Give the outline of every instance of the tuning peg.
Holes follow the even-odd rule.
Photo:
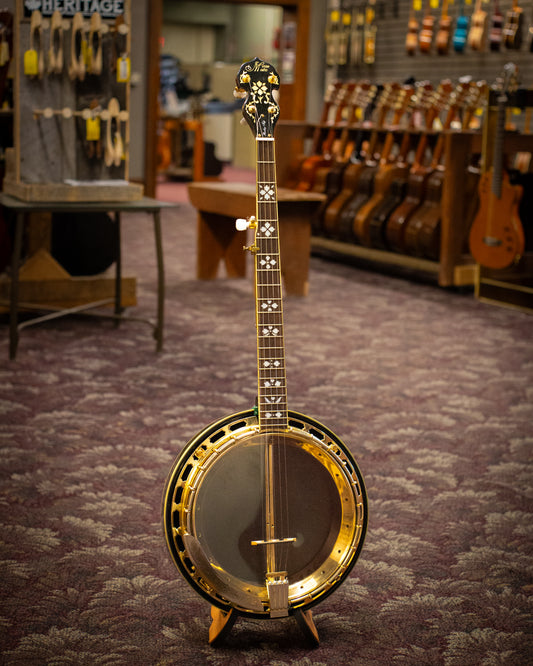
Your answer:
[[[257,225],[256,217],[252,216],[247,219],[242,218],[238,218],[235,223],[237,231],[244,231],[250,228],[254,229]]]
[[[233,91],[233,95],[235,98],[244,99],[246,96],[246,91],[243,90],[236,87],[235,87]]]

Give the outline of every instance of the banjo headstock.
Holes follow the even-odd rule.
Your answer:
[[[242,108],[243,116],[257,138],[273,138],[274,128],[279,116],[279,106],[276,98],[280,83],[278,74],[272,65],[257,58],[243,64],[236,77],[236,93],[245,97]]]

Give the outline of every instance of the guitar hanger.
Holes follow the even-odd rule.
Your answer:
[[[42,13],[38,10],[32,11],[30,26],[30,48],[25,55],[25,70],[28,63],[32,75],[42,79],[45,69],[44,62],[43,42],[42,33]],[[30,62],[26,62],[27,58]]]
[[[85,28],[82,12],[77,12],[72,19],[71,38],[70,63],[69,68],[69,75],[72,80],[77,79],[84,81],[86,70],[83,45]]]
[[[88,42],[88,74],[100,75],[102,71],[102,21],[101,16],[98,12],[94,12],[91,17]]]
[[[51,17],[50,32],[50,45],[48,55],[48,74],[61,73],[63,69],[64,60],[63,55],[63,47],[64,37],[63,32],[64,28],[62,15],[59,11],[55,11]]]

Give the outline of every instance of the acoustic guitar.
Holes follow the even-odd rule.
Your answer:
[[[337,133],[336,129],[342,121],[344,110],[349,98],[350,91],[353,90],[354,84],[348,82],[342,84],[337,90],[334,104],[335,114],[332,122],[322,145],[320,153],[314,154],[305,159],[300,169],[299,181],[295,188],[300,191],[309,191],[313,189],[317,170],[321,167],[329,165],[334,158],[334,146]]]
[[[369,144],[369,150],[364,160],[357,172],[357,180],[355,188],[351,193],[346,202],[344,202],[335,222],[339,237],[347,241],[357,242],[354,224],[356,215],[359,210],[373,194],[374,178],[380,155],[383,149],[380,145],[381,131],[385,123],[386,114],[380,119],[379,129],[373,131]],[[400,89],[399,83],[386,84],[384,95],[387,110],[393,106]]]
[[[414,9],[412,4],[410,8],[410,13],[408,23],[408,31],[406,37],[405,47],[408,55],[415,55],[418,47],[418,41],[419,23],[416,17]]]
[[[518,0],[514,0],[511,9],[507,11],[503,32],[503,39],[506,49],[514,50],[518,50],[521,48],[523,36],[523,22],[524,20],[522,8],[518,4]]]
[[[365,170],[373,170],[373,181],[372,194],[359,208],[353,221],[353,232],[359,243],[369,246],[371,244],[370,237],[370,223],[377,208],[382,202],[395,178],[400,177],[409,170],[405,161],[409,143],[409,135],[404,132],[399,150],[398,160],[394,159],[392,151],[396,140],[395,134],[399,129],[399,124],[412,102],[414,87],[406,85],[401,90],[395,103],[394,114],[380,155],[379,162],[376,166],[368,166]]]
[[[471,253],[477,263],[487,268],[498,269],[506,268],[519,260],[524,251],[525,243],[524,231],[518,213],[518,206],[524,189],[519,185],[512,185],[503,167],[503,143],[505,131],[505,121],[508,89],[516,74],[516,66],[510,63],[505,66],[497,100],[497,126],[494,144],[494,155],[492,168],[482,174],[479,184],[480,207],[470,230],[469,243]]]
[[[375,61],[375,53],[376,45],[377,27],[375,21],[375,4],[376,0],[369,0],[368,6],[366,7],[365,14],[365,20],[363,32],[363,62],[366,64],[373,64]]]
[[[391,214],[405,199],[409,172],[408,154],[411,148],[411,131],[414,127],[413,119],[417,111],[421,112],[427,109],[433,89],[432,85],[428,82],[419,82],[416,87],[416,92],[411,98],[408,111],[410,115],[408,127],[404,132],[396,161],[391,165],[387,165],[386,170],[391,179],[389,183],[384,183],[383,192],[380,192],[379,178],[375,190],[375,195],[380,199],[378,204],[372,211],[370,216],[365,222],[366,228],[361,240],[363,244],[380,249],[387,249],[385,238],[385,226]]]
[[[481,87],[469,81],[461,81],[451,95],[445,119],[434,149],[427,184],[425,196],[421,205],[413,214],[406,225],[404,245],[407,253],[417,256],[423,256],[433,259],[437,259],[440,243],[440,220],[442,189],[445,172],[444,152],[445,136],[444,132],[449,130],[457,123],[456,119],[465,102],[470,91],[474,90],[468,103],[470,109],[478,102]],[[463,122],[468,123],[470,114],[465,112]]]
[[[448,13],[448,0],[443,0],[442,10],[437,33],[436,40],[437,51],[439,55],[447,55],[450,49],[451,37],[452,18]]]
[[[336,80],[328,85],[324,97],[319,121],[313,131],[310,155],[319,155],[321,151],[323,136],[323,127],[328,121],[332,122],[335,115],[336,108],[335,104],[338,96],[343,84],[342,80]],[[304,163],[309,156],[303,154],[296,157],[290,164],[288,170],[287,182],[286,186],[293,189],[297,186],[300,180],[300,172]]]
[[[389,101],[390,91],[388,85],[376,89],[376,95],[377,101],[372,103],[375,107],[374,112],[377,118],[367,143],[365,150],[351,156],[350,162],[344,170],[342,177],[342,186],[340,191],[327,206],[323,216],[322,229],[325,235],[338,238],[341,234],[340,225],[340,218],[344,208],[357,190],[359,178],[365,163],[365,159],[370,159],[376,151],[379,137],[379,131],[382,127],[389,109]]]
[[[410,169],[408,178],[406,198],[392,213],[388,219],[385,232],[387,245],[391,249],[398,252],[405,252],[405,234],[407,223],[424,199],[428,176],[431,172],[431,167],[426,162],[426,152],[428,148],[429,133],[432,129],[434,122],[440,111],[444,108],[453,89],[450,81],[446,80],[440,83],[426,117],[426,130],[422,132],[417,145],[414,162]]]
[[[422,28],[419,34],[419,48],[422,53],[430,53],[432,45],[435,20],[431,13],[430,0],[426,0],[426,11],[422,21]]]
[[[488,26],[488,13],[482,9],[482,0],[476,0],[476,4],[473,12],[471,26],[468,35],[468,45],[473,50],[480,51],[484,50]]]
[[[491,18],[491,26],[489,32],[489,46],[491,51],[496,52],[500,50],[503,39],[503,28],[504,18],[499,5],[499,1],[495,0],[495,4]]]
[[[249,249],[254,256],[258,389],[257,407],[225,417],[207,426],[187,444],[170,469],[164,492],[163,521],[167,545],[174,564],[194,590],[211,604],[212,623],[209,634],[211,645],[221,642],[238,616],[261,619],[294,617],[315,645],[319,642],[310,609],[340,587],[361,553],[367,525],[367,501],[364,483],[357,463],[339,437],[315,419],[288,409],[286,382],[276,178],[274,127],[280,112],[274,93],[279,87],[279,75],[271,65],[257,58],[242,65],[237,76],[237,89],[244,91],[243,115],[256,137],[256,216],[238,224],[255,229],[255,239]]]
[[[454,50],[455,52],[460,53],[464,52],[467,41],[469,23],[469,19],[464,12],[464,0],[460,0],[459,9],[459,14],[456,23],[456,27],[454,32],[452,41]]]
[[[317,185],[325,181],[324,189],[325,199],[311,220],[313,234],[321,235],[324,215],[327,208],[333,199],[338,195],[342,188],[344,172],[349,163],[356,162],[361,156],[364,135],[361,129],[356,132],[354,138],[353,131],[354,124],[358,117],[370,117],[377,97],[377,86],[373,86],[367,81],[363,81],[357,84],[348,106],[346,126],[342,130],[340,141],[342,145],[341,152],[341,157],[336,159],[333,165],[317,169],[316,181]]]

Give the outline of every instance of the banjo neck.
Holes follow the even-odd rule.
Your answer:
[[[256,137],[256,221],[254,254],[255,258],[255,290],[257,337],[258,381],[258,410],[260,431],[269,430],[286,430],[288,423],[282,296],[279,239],[279,229],[275,161],[275,143],[272,137]]]

